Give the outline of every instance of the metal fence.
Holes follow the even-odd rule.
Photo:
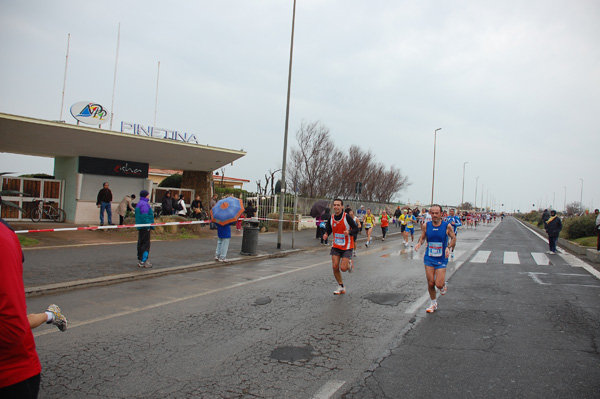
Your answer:
[[[20,208],[11,207],[7,205],[0,207],[0,217],[6,220],[13,221],[29,220],[29,214],[31,210],[35,205],[34,200],[39,199],[55,203],[55,206],[62,208],[64,193],[64,180],[34,178],[12,177],[3,177],[0,186],[0,191],[13,191],[23,194],[6,194],[2,197],[4,201],[9,201],[18,206]]]
[[[323,200],[329,201],[331,212],[333,212],[333,199],[314,198],[304,197],[298,197],[287,195],[284,200],[284,214],[292,214],[296,200],[297,209],[296,213],[305,216],[309,216],[312,207],[315,202]],[[251,201],[258,210],[258,216],[262,218],[270,214],[275,214],[279,213],[279,195],[271,196],[243,196],[244,205]],[[348,206],[355,211],[362,205],[365,209],[370,208],[374,214],[379,214],[385,209],[389,213],[394,211],[397,206],[396,204],[386,204],[356,200],[344,200],[344,207]]]

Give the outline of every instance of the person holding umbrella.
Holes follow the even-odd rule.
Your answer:
[[[231,236],[231,230],[230,225],[235,224],[244,212],[244,208],[241,199],[235,198],[230,196],[218,201],[210,211],[211,221],[216,224],[218,237],[215,255],[215,260],[221,262],[227,262],[226,256],[228,251],[229,243]]]

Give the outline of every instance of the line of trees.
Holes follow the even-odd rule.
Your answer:
[[[351,145],[347,151],[343,151],[337,147],[331,138],[329,129],[318,121],[310,123],[303,121],[296,135],[298,146],[291,149],[290,170],[287,186],[292,190],[296,187],[301,195],[316,198],[355,198],[356,182],[362,182],[362,191],[360,198],[366,201],[387,203],[392,202],[396,194],[410,185],[406,176],[402,175],[399,169],[392,166],[388,168],[383,164],[375,161],[375,157],[370,150],[365,151],[356,145]]]

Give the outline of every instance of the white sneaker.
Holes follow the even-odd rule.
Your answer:
[[[431,313],[435,312],[438,308],[438,307],[437,303],[431,303],[429,307],[426,310],[427,313]]]
[[[344,287],[340,285],[339,285],[336,291],[334,291],[334,295],[338,295],[345,294],[346,290],[345,291],[345,287]]]

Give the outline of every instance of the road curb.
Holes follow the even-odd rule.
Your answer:
[[[265,259],[285,257],[291,254],[304,251],[304,249],[291,249],[289,250],[284,250],[279,253],[245,256],[229,259],[227,263],[222,263],[213,261],[161,269],[140,269],[140,271],[87,279],[77,280],[61,283],[30,287],[25,287],[25,293],[27,298],[76,289],[115,284],[125,282],[157,277],[172,274],[183,273],[206,269],[214,268],[246,263],[252,261]]]

